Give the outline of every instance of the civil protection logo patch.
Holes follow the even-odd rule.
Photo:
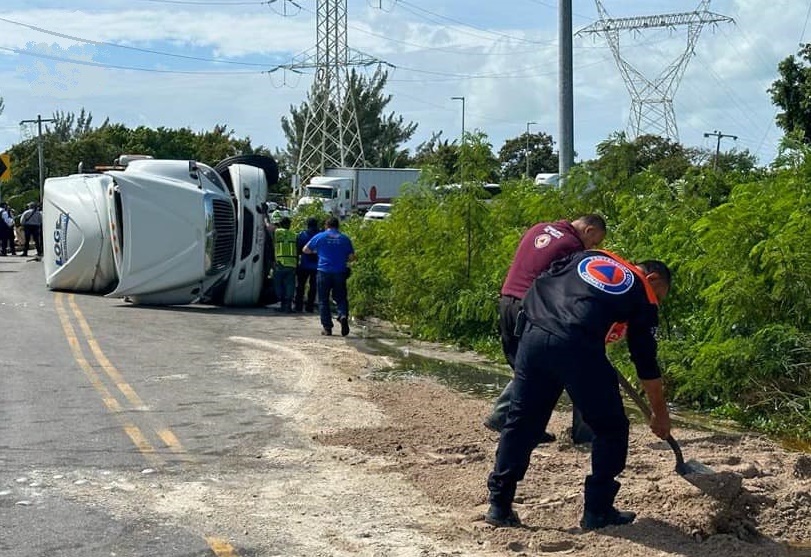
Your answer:
[[[534,241],[534,245],[536,249],[542,249],[546,247],[551,241],[551,236],[545,233],[539,235],[535,237]]]
[[[615,295],[620,295],[629,291],[634,283],[634,276],[632,272],[624,266],[616,261],[608,257],[598,255],[596,256],[590,256],[582,260],[578,265],[578,273],[581,279],[593,286],[607,293]]]

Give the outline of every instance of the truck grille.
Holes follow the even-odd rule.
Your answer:
[[[236,234],[234,210],[231,202],[226,200],[209,198],[210,206],[205,207],[210,211],[209,216],[206,247],[207,255],[207,274],[215,274],[227,270],[232,264],[235,245],[235,238]]]

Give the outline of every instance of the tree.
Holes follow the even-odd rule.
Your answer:
[[[99,127],[92,126],[92,115],[83,109],[79,114],[57,112],[53,115],[55,122],[46,128],[43,138],[45,154],[46,176],[61,176],[77,172],[77,168],[80,162],[85,170],[92,170],[95,166],[111,164],[115,158],[124,153],[151,155],[156,158],[196,160],[212,165],[229,156],[240,154],[271,154],[263,147],[252,148],[250,138],[239,138],[223,124],[219,124],[209,131],[194,132],[188,128],[172,129],[163,127],[154,129],[141,126],[132,130],[121,124],[110,124],[108,119]],[[16,196],[21,202],[34,200],[38,195],[38,163],[36,139],[28,139],[12,146],[9,151],[15,162],[15,173],[4,189],[11,196]],[[272,184],[270,191],[279,191]]]
[[[426,181],[433,184],[448,184],[458,181],[456,177],[458,173],[459,161],[459,147],[455,142],[451,142],[447,139],[442,139],[443,132],[439,131],[432,134],[430,139],[420,144],[416,149],[411,164],[422,169],[423,176]]]
[[[686,148],[680,144],[669,139],[653,135],[642,135],[629,142],[624,132],[618,132],[597,145],[597,154],[599,158],[592,164],[593,168],[607,180],[612,181],[627,179],[644,170],[648,170],[672,182],[683,177],[688,170],[701,155],[699,150]]]
[[[558,171],[558,154],[553,148],[554,142],[551,136],[542,132],[535,134],[529,134],[525,133],[516,138],[508,139],[499,151],[499,161],[501,165],[501,176],[504,180],[522,177],[527,171],[527,158],[529,158],[529,177],[533,177],[539,173],[545,172],[550,173]]]
[[[791,55],[779,63],[778,70],[780,77],[774,81],[768,91],[774,104],[783,111],[776,115],[776,124],[787,133],[796,131],[802,134],[803,141],[807,143],[811,142],[811,43],[800,44],[797,57]]]
[[[387,115],[383,113],[393,97],[383,93],[389,74],[379,67],[372,76],[368,78],[354,71],[350,74],[348,94],[353,98],[357,113],[364,158],[367,165],[377,167],[406,167],[409,161],[408,150],[400,147],[412,137],[417,128],[417,124],[412,122],[406,123],[403,117],[392,112]],[[289,117],[283,116],[281,120],[283,130],[287,139],[287,153],[290,161],[297,163],[299,159],[306,121],[311,107],[318,102],[319,96],[325,94],[315,84],[306,100],[297,107],[291,105]],[[338,159],[338,153],[331,154]],[[330,110],[338,110],[337,106]],[[328,130],[334,133],[338,130]]]

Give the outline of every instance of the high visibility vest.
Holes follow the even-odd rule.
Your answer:
[[[285,267],[296,267],[298,259],[297,240],[297,234],[287,229],[277,228],[274,232],[274,237],[275,255],[276,263]]]

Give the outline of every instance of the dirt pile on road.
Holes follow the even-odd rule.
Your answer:
[[[439,529],[433,535],[478,543],[480,547],[514,555],[569,553],[586,556],[620,555],[627,556],[674,555],[726,557],[792,555],[811,555],[811,551],[803,549],[811,536],[811,458],[786,451],[766,439],[754,436],[683,429],[674,430],[687,458],[694,458],[720,472],[713,498],[675,473],[673,452],[641,423],[632,426],[628,467],[620,480],[623,484],[617,500],[618,507],[636,511],[639,517],[633,526],[584,533],[577,525],[582,511],[582,482],[589,469],[590,452],[571,445],[564,436],[571,414],[555,413],[548,429],[558,435],[558,441],[536,448],[526,478],[519,486],[515,507],[526,526],[519,529],[494,529],[480,520],[487,507],[486,477],[491,468],[498,438],[480,425],[489,408],[488,402],[454,392],[425,378],[399,382],[370,381],[368,398],[387,416],[383,425],[328,433],[316,437],[320,442],[354,448],[367,454],[384,457],[384,471],[402,472],[421,490],[425,498],[458,514],[455,530]]]

